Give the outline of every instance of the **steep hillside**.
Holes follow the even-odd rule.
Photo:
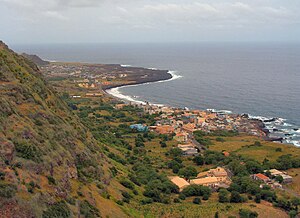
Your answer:
[[[41,66],[49,64],[49,62],[41,59],[40,57],[36,55],[32,55],[24,53],[21,54],[21,55],[30,60],[39,66]]]
[[[95,196],[87,194],[90,187],[98,187],[98,194],[105,190],[106,185],[110,182],[111,176],[108,163],[105,156],[101,150],[102,146],[96,141],[88,130],[81,124],[79,119],[69,110],[67,106],[53,90],[43,79],[36,65],[24,57],[16,54],[0,41],[0,217],[42,217],[51,217],[55,214],[61,212],[68,216],[78,216],[78,213],[89,214],[97,217],[101,212],[96,209]]]

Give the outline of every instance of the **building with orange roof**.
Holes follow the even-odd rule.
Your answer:
[[[160,126],[156,126],[155,131],[159,134],[170,134],[174,133],[175,130],[174,127],[173,127],[169,125],[164,125]]]
[[[188,140],[188,136],[189,134],[185,132],[181,132],[177,133],[174,137],[175,140],[179,142],[187,142]]]
[[[193,123],[187,123],[189,124],[184,124],[182,127],[182,129],[189,133],[193,133],[196,129],[195,130],[196,125]]]
[[[271,181],[271,179],[265,175],[261,173],[257,173],[259,174],[254,174],[253,177],[254,180],[263,181],[261,182],[267,183]]]
[[[226,151],[224,151],[223,154],[225,157],[229,157],[230,155],[230,153]]]

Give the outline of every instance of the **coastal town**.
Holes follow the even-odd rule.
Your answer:
[[[250,135],[264,139],[268,139],[268,133],[264,128],[262,121],[250,119],[247,115],[234,114],[229,111],[219,110],[191,110],[187,108],[176,108],[162,105],[158,105],[147,103],[125,102],[123,103],[118,103],[114,105],[115,109],[120,110],[129,105],[142,109],[143,113],[151,115],[156,115],[154,124],[149,126],[145,124],[139,123],[131,124],[130,128],[138,132],[145,132],[150,131],[160,135],[170,135],[177,143],[177,148],[181,150],[183,156],[192,157],[201,155],[208,147],[201,143],[195,139],[194,132],[198,131],[208,133],[216,131],[221,131]],[[81,90],[81,94],[75,93],[71,96],[72,98],[93,97],[101,97],[106,94],[104,91],[109,88],[126,84],[134,83],[132,74],[137,70],[144,75],[142,78],[147,78],[148,74],[144,74],[150,69],[123,67],[119,65],[102,65],[80,64],[58,63],[52,63],[41,67],[42,71],[50,80],[54,78],[60,78],[69,79],[71,83]],[[184,178],[177,176],[169,176],[171,182],[178,186],[180,190],[190,185],[200,185],[207,186],[215,190],[222,188],[228,188],[231,183],[232,172],[224,166],[219,166],[214,169],[198,173],[196,177],[192,179]],[[282,182],[286,184],[292,182],[292,177],[285,173],[274,169],[267,172],[251,175],[251,179],[263,182],[273,188],[282,188],[282,185],[272,178],[279,176],[283,178]],[[223,156],[230,156],[230,153],[224,147]],[[150,73],[155,72],[150,70]]]
[[[262,121],[250,117],[246,114],[235,114],[229,111],[208,109],[204,110],[173,107],[165,105],[158,105],[145,102],[124,101],[113,96],[109,89],[126,85],[169,79],[170,75],[165,71],[161,71],[117,65],[102,65],[71,63],[59,63],[55,62],[40,66],[41,73],[45,76],[46,80],[67,104],[69,108],[89,130],[103,151],[108,160],[111,174],[109,188],[102,192],[104,197],[111,198],[119,207],[126,208],[134,204],[139,208],[153,207],[157,209],[161,207],[168,209],[164,205],[172,206],[172,210],[178,211],[182,205],[186,207],[185,211],[191,211],[193,217],[209,205],[219,206],[228,214],[238,215],[241,209],[256,211],[256,209],[248,206],[253,204],[257,207],[263,207],[269,211],[275,208],[277,213],[283,209],[289,212],[297,209],[284,201],[295,202],[300,197],[298,189],[300,162],[297,155],[298,151],[293,147],[274,142],[270,139],[269,134]],[[77,172],[84,176],[89,176],[89,170],[80,172],[82,165],[78,164]],[[233,209],[226,209],[229,202]],[[192,207],[201,203],[204,207]],[[155,74],[164,74],[163,79]],[[97,187],[101,188],[103,184],[97,183]],[[56,195],[60,193],[59,189],[55,191]],[[285,200],[281,201],[282,195]]]
[[[219,111],[207,110],[205,111],[174,108],[170,107],[153,105],[148,103],[136,105],[137,107],[141,107],[145,113],[152,114],[159,114],[154,125],[149,127],[142,124],[134,124],[129,127],[140,132],[144,132],[150,130],[162,135],[171,135],[178,143],[177,147],[182,151],[182,155],[187,156],[194,156],[201,155],[206,148],[204,145],[195,140],[193,133],[197,131],[209,132],[214,131],[229,131],[236,132],[240,134],[244,134],[251,135],[262,138],[266,138],[266,132],[262,130],[257,121],[250,120],[245,116],[229,113],[225,111]],[[224,167],[218,166],[217,168],[198,173],[194,179],[189,179],[176,176],[170,176],[170,181],[176,185],[181,190],[190,185],[201,185],[210,187],[212,190],[216,190],[220,188],[228,188],[231,183],[232,172]],[[264,183],[259,187],[263,188],[264,184],[269,186],[274,189],[278,188],[282,190],[282,185],[279,183],[287,184],[292,183],[292,177],[285,172],[275,169],[265,170],[264,174],[260,173],[251,175],[252,179]],[[128,104],[116,104],[115,108],[120,109]],[[224,147],[223,156],[229,156],[230,154]]]

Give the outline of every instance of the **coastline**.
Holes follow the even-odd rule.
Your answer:
[[[281,128],[280,125],[285,126],[292,126],[292,125],[284,122],[284,119],[280,118],[268,118],[260,116],[253,116],[249,114],[237,114],[240,116],[247,116],[249,121],[250,122],[254,123],[257,129],[261,131],[266,135],[262,138],[267,141],[272,141],[280,143],[293,145],[300,148],[300,142],[288,137],[292,134],[290,132],[293,130],[296,132],[299,132],[299,129],[294,129],[290,130],[282,129],[281,133],[277,128]],[[136,104],[143,105],[147,104],[159,106],[166,106],[163,104],[155,104],[150,102],[134,99],[134,97],[125,95],[120,92],[120,89],[128,87],[138,86],[142,85],[155,83],[166,82],[179,79],[183,76],[176,74],[176,71],[168,71],[167,73],[171,75],[171,78],[159,80],[155,80],[143,82],[136,82],[129,84],[122,84],[103,88],[103,91],[107,94],[119,100]],[[127,65],[123,67],[131,67]],[[153,68],[152,68],[152,70],[158,70]],[[215,109],[206,109],[209,110],[213,110]],[[221,110],[224,111],[226,110]]]
[[[128,84],[123,84],[108,86],[102,87],[102,90],[107,94],[114,97],[115,98],[120,99],[124,101],[131,102],[138,104],[146,104],[146,101],[143,101],[137,100],[130,96],[127,96],[123,94],[119,91],[119,89],[129,87],[139,86],[141,85],[157,83],[167,82],[182,78],[183,76],[176,74],[177,71],[172,71],[170,70],[166,73],[170,75],[169,76],[164,78],[165,79],[156,79],[149,81],[138,81]],[[151,68],[151,70],[156,70],[158,69]],[[157,104],[150,103],[150,104],[157,105]]]

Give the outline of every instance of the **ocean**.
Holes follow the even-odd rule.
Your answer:
[[[98,63],[117,64],[169,70],[175,76],[172,80],[165,82],[160,82],[120,88],[113,90],[113,94],[135,101],[148,101],[152,103],[161,104],[177,107],[187,107],[191,109],[208,109],[227,110],[236,113],[247,113],[256,118],[264,120],[266,125],[273,135],[283,137],[285,142],[300,146],[300,44],[286,43],[167,43],[132,44],[77,44],[33,45],[11,45],[14,50],[38,55],[47,60]]]

